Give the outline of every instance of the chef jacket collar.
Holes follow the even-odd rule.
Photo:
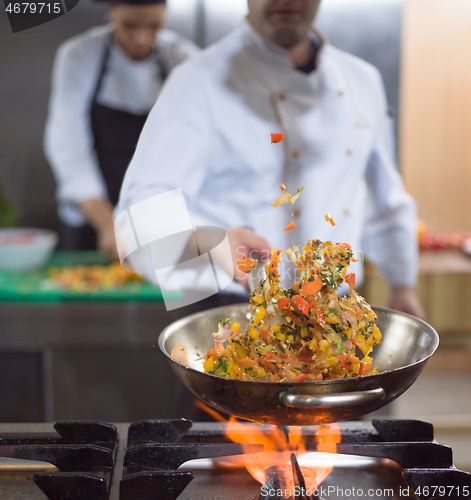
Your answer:
[[[274,64],[279,64],[293,69],[293,63],[287,51],[278,45],[272,42],[261,34],[253,25],[248,18],[247,15],[243,24],[242,29],[247,39],[266,54],[270,55],[273,59]],[[313,26],[311,29],[313,33],[320,41],[320,45],[316,55],[316,68],[318,67],[320,54],[325,45],[329,43],[327,38],[318,28]]]

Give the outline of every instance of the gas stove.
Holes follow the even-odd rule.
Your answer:
[[[452,449],[434,441],[432,424],[426,421],[381,419],[370,421],[352,421],[339,424],[342,440],[337,446],[337,453],[347,461],[334,470],[314,492],[293,491],[293,497],[281,497],[275,481],[263,486],[256,482],[245,469],[226,469],[215,466],[211,458],[243,453],[241,445],[231,442],[225,435],[226,424],[183,420],[148,420],[139,422],[113,424],[94,421],[67,421],[50,424],[0,424],[0,499],[5,500],[201,500],[263,500],[267,498],[318,499],[371,498],[458,499],[471,498],[471,474],[453,468]],[[316,449],[316,426],[306,426],[301,430],[306,438],[307,451]],[[2,466],[2,457],[12,458],[17,467],[15,471]],[[294,456],[293,475],[297,475],[299,467]],[[247,452],[260,452],[259,445],[254,445]],[[302,475],[298,475],[298,485],[303,486]],[[269,426],[259,426],[261,433]],[[351,455],[357,456],[352,462]]]

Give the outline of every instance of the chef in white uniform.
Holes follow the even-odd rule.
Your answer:
[[[391,307],[420,316],[424,316],[414,292],[417,266],[416,217],[414,201],[405,191],[392,154],[392,130],[382,81],[379,72],[369,64],[330,45],[318,30],[311,27],[321,0],[248,0],[249,15],[238,28],[194,59],[179,66],[167,81],[141,135],[135,155],[126,174],[116,213],[121,224],[125,210],[131,215],[140,202],[180,190],[193,226],[217,226],[227,229],[234,263],[240,256],[305,244],[308,239],[347,241],[360,258],[363,254],[381,270],[392,289]],[[294,194],[299,187],[306,186],[295,205],[288,203],[275,208],[271,204],[281,193],[279,184],[285,184],[289,193]],[[175,274],[170,281],[175,286],[193,287],[188,273]],[[243,291],[244,277],[236,274],[236,279],[223,292]],[[166,213],[147,214],[149,220],[172,219],[172,206],[168,204]],[[353,266],[358,286],[363,280],[362,258]],[[123,231],[119,236],[129,248],[136,244],[130,231]],[[282,143],[271,144],[270,133],[284,132]],[[331,213],[335,226],[324,220],[327,213]],[[289,231],[282,231],[292,221],[297,226]]]
[[[71,249],[89,249],[97,247],[107,252],[111,258],[117,258],[113,224],[113,208],[117,201],[124,174],[134,152],[139,135],[167,75],[178,64],[197,53],[199,49],[193,43],[176,33],[163,28],[166,11],[165,0],[112,0],[108,6],[109,24],[91,29],[63,43],[58,50],[54,64],[49,111],[45,132],[45,153],[56,178],[60,220],[64,223],[62,233],[63,247]]]

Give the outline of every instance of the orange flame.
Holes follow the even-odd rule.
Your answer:
[[[293,490],[294,482],[291,461],[291,455],[294,451],[297,457],[301,457],[303,453],[307,451],[306,446],[307,436],[303,435],[302,428],[293,426],[285,427],[270,425],[262,425],[250,422],[242,422],[233,417],[226,421],[221,415],[198,400],[197,405],[207,412],[217,420],[223,422],[227,422],[226,436],[234,442],[244,445],[260,444],[264,446],[264,453],[246,453],[240,456],[214,460],[220,467],[241,467],[245,466],[254,479],[263,485],[267,484],[271,480],[267,476],[267,470],[275,468],[277,477],[287,490]],[[341,434],[339,426],[330,424],[318,426],[316,435],[317,447],[315,451],[327,454],[320,461],[320,465],[314,466],[303,466],[301,461],[300,467],[307,489],[315,490],[331,472],[333,467],[332,456],[328,454],[336,453],[337,443],[341,442]]]

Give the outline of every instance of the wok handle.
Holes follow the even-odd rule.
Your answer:
[[[307,395],[294,394],[287,392],[281,392],[279,396],[282,403],[287,406],[294,408],[317,407],[333,407],[356,406],[378,401],[385,397],[385,390],[381,387],[363,391],[349,392],[333,394]]]

